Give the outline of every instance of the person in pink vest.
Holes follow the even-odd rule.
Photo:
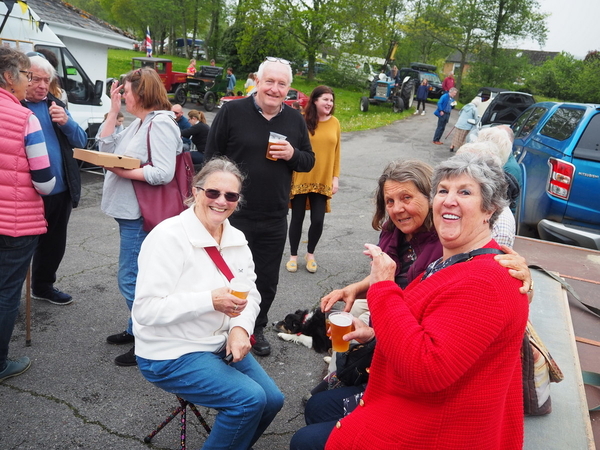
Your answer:
[[[43,202],[40,194],[49,194],[56,183],[50,169],[50,164],[44,138],[39,121],[31,111],[21,106],[20,101],[24,99],[32,76],[29,59],[21,52],[5,47],[0,47],[0,121],[3,125],[0,129],[0,139],[2,146],[0,153],[0,381],[22,374],[29,368],[31,363],[28,357],[8,358],[9,343],[18,311],[23,285],[39,236],[47,231]]]

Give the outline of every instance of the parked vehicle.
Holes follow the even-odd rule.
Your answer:
[[[414,80],[415,85],[419,86],[425,78],[428,80],[429,89],[428,98],[439,99],[443,93],[442,86],[442,82],[436,72],[438,67],[422,63],[411,63],[409,68],[400,68],[399,73],[400,79],[404,79],[407,76]]]
[[[498,91],[495,95],[476,124],[467,136],[466,142],[475,142],[480,129],[491,126],[502,125],[511,125],[522,112],[535,103],[534,97],[530,94],[522,92],[508,91]]]
[[[308,96],[302,92],[294,88],[290,88],[285,99],[284,103],[291,106],[297,101],[302,109],[305,107],[308,102]],[[230,101],[244,98],[245,96],[226,96],[221,98],[218,107],[220,108],[224,104]]]
[[[522,171],[522,192],[517,205],[517,234],[594,249],[600,249],[600,203],[597,196],[600,191],[600,105],[567,103],[545,102],[533,105],[520,115],[512,126],[515,136],[513,151]]]
[[[407,76],[402,80],[401,86],[396,85],[396,80],[389,77],[382,73],[372,84],[369,97],[363,96],[360,100],[360,112],[367,112],[370,104],[392,103],[392,108],[395,113],[399,113],[411,107],[413,103],[416,90],[416,86],[414,80]]]
[[[174,102],[184,106],[189,96],[190,100],[199,104],[203,104],[207,111],[212,111],[215,107],[219,99],[219,95],[225,93],[227,86],[227,82],[223,75],[223,68],[214,66],[201,66],[193,77],[188,77],[186,73],[173,71],[172,66],[172,60],[163,58],[147,57],[134,57],[132,60],[132,70],[146,66],[152,68],[157,72],[167,91],[167,93],[172,95]],[[110,88],[113,79],[107,79],[107,92],[110,92]]]
[[[62,41],[51,29],[48,25],[40,26],[40,19],[30,7],[24,10],[20,7],[13,7],[9,13],[4,2],[0,2],[0,21],[2,25],[0,35],[0,44],[21,50],[26,53],[34,50],[47,49],[55,54],[59,62],[59,66],[57,72],[61,85],[67,94],[70,114],[73,118],[87,133],[89,145],[93,145],[96,133],[104,118],[104,114],[109,111],[110,107],[109,99],[103,95],[103,80],[93,82]]]

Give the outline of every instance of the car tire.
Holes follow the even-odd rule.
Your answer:
[[[360,100],[360,111],[363,112],[367,112],[369,107],[369,100],[366,96],[362,96]]]
[[[175,103],[179,104],[183,107],[186,103],[187,99],[187,93],[184,87],[180,85],[180,86],[177,87],[175,91],[174,96]]]
[[[214,92],[208,91],[204,96],[204,107],[207,112],[209,112],[213,111],[216,105],[217,100],[216,95]]]
[[[394,113],[400,113],[405,110],[404,105],[404,101],[399,97],[395,97],[393,100],[393,106],[392,108]]]

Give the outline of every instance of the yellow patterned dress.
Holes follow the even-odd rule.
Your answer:
[[[339,178],[340,168],[341,128],[338,120],[335,116],[331,116],[328,120],[319,122],[314,135],[309,134],[312,149],[315,155],[315,164],[313,168],[310,172],[294,172],[293,174],[290,195],[291,199],[297,194],[317,193],[328,197],[326,208],[326,212],[330,212],[330,200],[333,194],[332,189],[333,176]],[[309,199],[307,200],[306,210],[310,209]]]

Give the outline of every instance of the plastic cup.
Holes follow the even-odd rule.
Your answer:
[[[331,332],[332,346],[332,350],[336,352],[345,352],[349,350],[350,342],[342,339],[344,335],[352,331],[353,317],[351,313],[340,311],[330,313],[329,317]]]
[[[235,296],[241,299],[246,299],[252,287],[250,283],[244,279],[238,278],[233,278],[230,283],[230,293]]]
[[[270,154],[270,149],[272,144],[278,144],[287,139],[287,137],[278,133],[272,132],[270,132],[270,133],[267,150],[266,154],[266,158],[270,160],[275,161],[278,159],[273,157]]]

